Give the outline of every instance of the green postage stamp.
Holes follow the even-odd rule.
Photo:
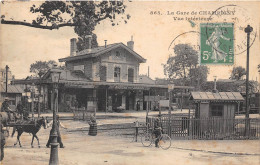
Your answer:
[[[234,27],[233,23],[204,23],[200,24],[200,39],[201,49],[200,64],[204,65],[211,64],[219,64],[230,65],[234,64]]]

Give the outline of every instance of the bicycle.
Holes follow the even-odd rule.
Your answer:
[[[143,145],[143,146],[148,147],[152,145],[152,143],[156,143],[154,142],[159,139],[158,145],[160,145],[158,146],[165,150],[169,149],[171,146],[171,139],[167,134],[163,134],[161,130],[160,135],[156,138],[155,134],[154,133],[153,129],[150,129],[151,131],[145,134],[141,137],[141,141]]]

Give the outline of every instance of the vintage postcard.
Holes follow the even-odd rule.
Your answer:
[[[9,0],[0,2],[0,64],[1,70],[0,83],[1,165],[20,165],[24,164],[41,165],[98,165],[102,164],[117,165],[141,165],[145,164],[178,165],[221,165],[225,164],[246,165],[260,165],[260,84],[260,43],[259,35],[260,21],[260,1],[124,1],[74,1],[70,0],[62,1]]]

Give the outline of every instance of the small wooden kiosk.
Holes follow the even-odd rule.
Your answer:
[[[236,109],[239,109],[240,102],[244,102],[244,99],[240,93],[238,92],[191,92],[190,100],[192,100],[195,105],[195,119],[198,119],[196,125],[197,130],[199,130],[199,132],[212,132],[210,133],[225,135],[223,134],[230,133],[233,129],[234,131],[234,122]]]

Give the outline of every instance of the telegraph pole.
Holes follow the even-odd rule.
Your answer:
[[[246,122],[246,136],[250,135],[249,134],[249,123],[250,125],[249,120],[249,92],[248,94],[249,90],[248,88],[249,82],[249,56],[250,40],[250,34],[253,30],[253,29],[249,24],[245,29],[245,33],[247,33],[247,63],[246,68],[247,66],[246,75],[246,108],[245,106],[246,110],[246,116],[245,114]]]

